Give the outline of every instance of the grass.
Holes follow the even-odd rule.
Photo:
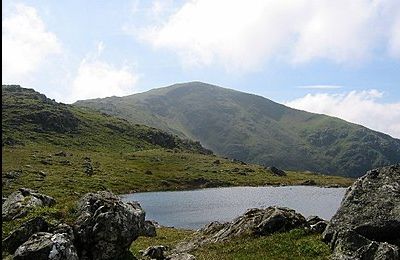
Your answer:
[[[204,246],[189,253],[196,255],[196,259],[203,260],[210,260],[214,259],[221,260],[241,259],[245,260],[274,259],[278,260],[285,259],[328,259],[331,252],[328,245],[322,242],[319,234],[311,234],[302,229],[298,229],[283,233],[278,233],[263,237],[244,237],[233,239],[228,242],[221,242]],[[139,251],[145,249],[149,246],[162,245],[173,247],[179,242],[190,237],[194,231],[183,230],[171,228],[157,228],[158,236],[154,238],[149,238],[141,237],[132,244],[131,250],[136,257],[140,257]]]
[[[141,256],[140,250],[145,250],[148,246],[162,245],[167,247],[171,249],[175,246],[180,242],[188,238],[192,235],[194,231],[190,230],[179,229],[173,228],[164,227],[160,228],[157,228],[157,237],[140,237],[132,243],[130,250],[137,258]]]
[[[299,229],[284,233],[279,233],[264,237],[254,238],[247,237],[233,240],[226,243],[218,243],[209,245],[193,252],[197,259],[202,260],[211,259],[226,260],[231,259],[244,260],[269,259],[273,260],[290,259],[327,259],[331,253],[328,246],[320,240],[320,236],[318,235],[307,234],[304,230]]]

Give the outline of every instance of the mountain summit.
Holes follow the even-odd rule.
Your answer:
[[[359,125],[353,124],[337,118],[293,109],[260,96],[237,91],[199,82],[190,82],[152,90],[143,93],[122,97],[115,97],[78,101],[75,105],[93,108],[109,114],[115,115],[136,123],[144,124],[165,130],[178,135],[200,141],[202,145],[221,155],[249,162],[280,167],[285,169],[306,170],[353,177],[357,177],[363,174],[366,170],[398,162],[400,155],[400,140]]]

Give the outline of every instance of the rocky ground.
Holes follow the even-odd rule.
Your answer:
[[[212,250],[220,250],[224,245],[228,247],[243,238],[251,242],[261,237],[272,237],[276,234],[284,234],[302,231],[303,236],[323,233],[322,238],[332,249],[331,259],[349,259],[394,260],[399,259],[400,235],[400,164],[369,171],[349,188],[338,211],[330,222],[324,220],[316,216],[306,218],[292,209],[280,207],[257,208],[251,209],[232,221],[226,223],[212,222],[172,247],[160,244],[148,246],[136,256],[145,259],[173,259],[178,260],[206,259],[203,251],[210,250],[208,259],[214,259]],[[38,216],[31,218],[15,229],[2,242],[3,257],[17,259],[88,259],[136,259],[130,250],[133,242],[141,236],[153,237],[157,236],[156,228],[153,222],[145,220],[145,213],[138,203],[126,203],[121,201],[119,197],[109,192],[86,193],[77,203],[74,214],[76,217],[72,224],[62,223],[49,223],[45,218]],[[14,220],[22,218],[37,208],[53,206],[56,202],[52,197],[24,188],[16,191],[2,201],[2,221]],[[223,259],[237,259],[225,255]],[[249,256],[242,259],[258,259]],[[236,249],[231,249],[227,254],[231,253]]]

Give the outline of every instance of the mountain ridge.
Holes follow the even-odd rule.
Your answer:
[[[282,168],[300,170],[308,170],[346,176],[357,177],[368,169],[382,166],[397,162],[400,157],[400,140],[356,124],[345,121],[341,119],[294,109],[257,95],[245,93],[200,82],[190,82],[177,84],[123,97],[114,97],[81,101],[76,102],[75,105],[88,107],[99,110],[104,113],[112,114],[132,122],[136,122],[162,129],[181,136],[200,141],[203,146],[221,155],[249,162],[268,165],[275,165]]]

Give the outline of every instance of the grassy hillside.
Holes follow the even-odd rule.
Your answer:
[[[259,96],[244,93],[198,82],[191,82],[153,90],[143,93],[119,98],[115,97],[82,101],[77,102],[76,106],[93,108],[105,113],[115,115],[133,122],[138,122],[162,129],[183,137],[188,137],[194,140],[198,140],[206,147],[221,155],[253,163],[272,165],[287,169],[298,170],[307,170],[345,176],[357,177],[369,169],[398,162],[400,155],[400,140],[364,127],[335,118],[292,109]]]
[[[216,156],[196,142],[185,140],[159,130],[142,125],[134,124],[118,118],[87,109],[58,103],[31,89],[27,89],[16,86],[2,86],[2,194],[3,198],[19,188],[26,187],[54,197],[57,202],[55,206],[36,209],[24,218],[11,221],[2,221],[2,239],[22,223],[34,216],[42,216],[52,223],[66,222],[73,223],[75,216],[75,203],[83,194],[100,190],[108,190],[121,194],[139,191],[176,190],[224,186],[300,184],[307,180],[314,180],[317,185],[326,185],[337,184],[345,187],[352,183],[352,179],[301,172],[290,172],[284,177],[276,176],[259,165],[247,164]],[[189,232],[174,230],[165,239],[169,241],[182,237]],[[3,252],[3,258],[11,257]]]
[[[305,173],[289,172],[287,177],[276,176],[259,165],[247,164],[216,156],[196,142],[185,140],[157,129],[137,124],[133,124],[121,119],[84,108],[58,103],[31,89],[27,89],[16,86],[2,86],[2,195],[4,196],[21,187],[33,188],[64,201],[70,201],[89,191],[110,190],[119,194],[135,191],[173,190],[225,186],[279,184],[299,184],[308,179],[314,179],[318,185],[338,184],[346,187],[352,182],[348,179]]]

